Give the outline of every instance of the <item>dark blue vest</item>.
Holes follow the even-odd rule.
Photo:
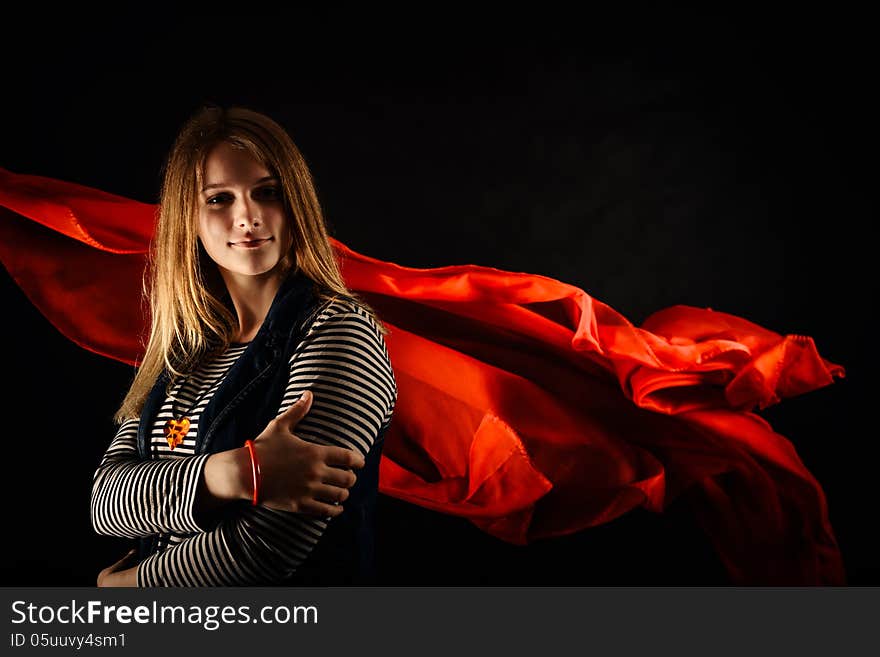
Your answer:
[[[315,284],[300,272],[292,270],[282,283],[258,333],[230,369],[199,418],[195,454],[215,453],[244,446],[245,440],[258,436],[277,414],[289,379],[289,360],[308,330],[319,309],[320,301],[315,293]],[[375,584],[374,549],[374,518],[378,488],[379,462],[386,432],[383,428],[367,455],[365,467],[356,472],[357,480],[343,506],[344,513],[330,521],[318,544],[292,577],[276,584],[284,586]],[[138,451],[142,459],[151,459],[149,434],[157,413],[165,399],[169,375],[163,370],[145,401],[138,426]],[[157,536],[139,539],[139,561],[154,553]],[[243,500],[232,504],[250,504]]]

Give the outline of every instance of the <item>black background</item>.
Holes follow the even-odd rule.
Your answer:
[[[579,286],[638,324],[655,310],[681,303],[737,314],[779,333],[810,334],[824,357],[847,368],[846,379],[761,412],[779,432],[791,439],[808,468],[823,485],[851,585],[879,584],[873,474],[878,452],[867,383],[875,361],[867,338],[876,290],[874,245],[865,231],[874,217],[877,142],[871,91],[875,76],[865,16],[636,14],[620,16],[551,14],[474,16],[441,5],[414,13],[371,15],[217,11],[192,19],[129,10],[109,25],[81,14],[20,17],[3,42],[2,168],[76,182],[147,202],[157,200],[160,167],[178,127],[202,101],[244,105],[267,113],[288,129],[312,168],[332,234],[358,252],[412,267],[471,263],[546,275]],[[131,380],[132,369],[82,350],[63,337],[35,310],[3,269],[5,365],[3,487],[5,503],[1,585],[92,585],[99,570],[121,556],[125,541],[93,535],[87,509],[92,474],[115,429],[110,420]],[[637,510],[598,528],[521,548],[504,544],[457,518],[440,515],[382,496],[380,528],[382,582],[389,584],[724,584],[727,579],[688,510],[675,503],[663,516]]]

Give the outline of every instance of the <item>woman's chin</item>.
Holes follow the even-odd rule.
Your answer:
[[[234,265],[230,264],[222,267],[226,273],[238,277],[264,277],[272,273],[279,268],[280,258],[273,260],[269,259],[244,265],[237,263]]]

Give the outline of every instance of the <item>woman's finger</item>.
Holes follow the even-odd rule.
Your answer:
[[[130,560],[136,556],[136,550],[134,547],[120,559],[116,562],[101,571],[103,575],[115,572],[124,568]]]
[[[332,504],[343,502],[349,497],[349,492],[346,488],[342,488],[334,486],[323,485],[316,488],[313,496],[316,501]]]
[[[300,512],[308,515],[326,518],[339,516],[343,511],[343,505],[338,505],[328,504],[313,500],[308,500],[301,505]]]
[[[365,463],[364,457],[360,453],[350,449],[332,446],[322,446],[323,453],[323,459],[327,465],[339,467],[358,468],[364,467]]]
[[[306,390],[297,401],[285,410],[284,412],[277,416],[276,421],[285,427],[292,430],[298,423],[308,412],[311,406],[312,394],[309,390]]]
[[[332,486],[343,488],[351,488],[355,483],[357,479],[356,475],[352,471],[331,467],[327,467],[321,479],[322,483]]]

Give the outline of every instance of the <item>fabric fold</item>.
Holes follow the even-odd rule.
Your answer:
[[[659,513],[680,495],[689,501],[735,584],[843,584],[846,578],[821,487],[799,459],[791,442],[777,433],[755,411],[826,386],[845,374],[843,368],[822,358],[810,336],[778,334],[734,315],[680,304],[656,312],[637,328],[617,311],[574,286],[545,276],[469,264],[425,269],[406,267],[359,254],[334,238],[333,243],[347,285],[372,305],[391,332],[385,339],[398,383],[399,397],[381,465],[380,491],[426,508],[463,517],[497,538],[520,544],[582,530],[609,521],[639,506]],[[30,300],[64,336],[96,354],[137,365],[149,325],[149,310],[141,302],[142,281],[156,207],[80,185],[0,170],[0,261]]]

